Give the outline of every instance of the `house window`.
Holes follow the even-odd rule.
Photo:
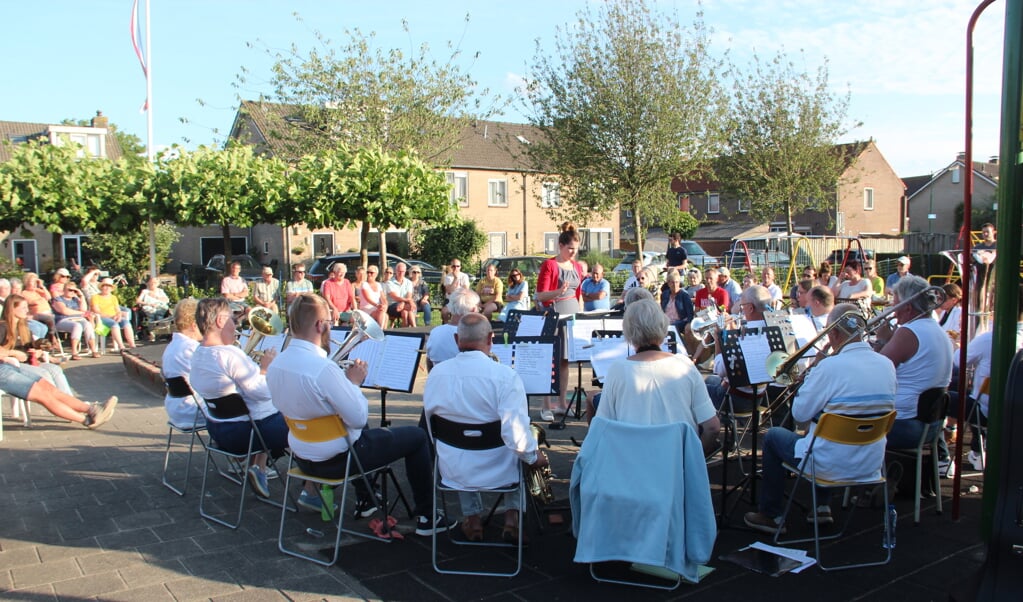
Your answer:
[[[682,193],[678,193],[677,197],[678,203],[678,208],[680,211],[688,213],[690,210],[690,198],[688,194]]]
[[[558,253],[558,244],[559,232],[544,232],[544,252],[549,255],[554,255]]]
[[[707,214],[715,214],[720,213],[720,195],[716,193],[707,193]]]
[[[863,193],[864,206],[864,210],[874,210],[874,188],[864,188]]]
[[[844,212],[838,211],[840,212],[836,212],[835,226],[836,228],[836,235],[843,235],[845,232],[844,216]]]
[[[542,186],[542,191],[541,208],[549,208],[560,207],[560,184],[556,182],[544,182]]]
[[[961,179],[960,170],[958,166],[951,169],[951,179],[953,184],[959,184]]]
[[[78,152],[78,157],[106,157],[105,140],[106,129],[72,126],[49,126],[50,143],[60,147],[67,141],[81,146]]]
[[[334,254],[334,233],[315,233],[312,235],[313,247],[313,257],[320,257]]]
[[[452,204],[461,207],[469,207],[468,192],[468,176],[467,172],[445,172],[447,182],[451,185],[450,198]]]
[[[592,252],[609,253],[612,249],[613,235],[611,229],[584,229],[580,229],[581,242],[580,251]]]
[[[508,207],[507,190],[507,180],[501,179],[490,179],[488,182],[488,206],[497,207]]]
[[[65,263],[69,263],[73,260],[80,266],[87,264],[82,244],[88,237],[87,235],[62,235],[62,241],[63,253],[62,257]]]
[[[738,199],[738,212],[743,213],[748,213],[750,210],[750,203],[748,200]]]

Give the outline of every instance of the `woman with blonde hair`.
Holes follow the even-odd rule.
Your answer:
[[[46,353],[33,346],[34,340],[27,323],[29,313],[27,301],[23,296],[11,294],[3,304],[3,318],[0,322],[0,361],[13,363],[24,371],[43,378],[55,385],[59,391],[68,395],[74,395],[62,369],[58,366],[49,362]]]

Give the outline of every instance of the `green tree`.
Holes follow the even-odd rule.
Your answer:
[[[400,151],[392,155],[378,148],[361,147],[353,149],[342,146],[335,149],[303,157],[295,171],[293,181],[300,201],[291,205],[281,216],[284,221],[304,221],[312,227],[346,228],[361,223],[362,263],[366,264],[368,235],[373,226],[383,233],[390,228],[409,229],[419,224],[443,224],[454,218],[455,211],[449,200],[449,186],[443,176],[409,152]],[[385,255],[381,254],[381,263],[385,262]]]
[[[426,261],[435,265],[445,265],[453,258],[458,257],[467,261],[480,255],[487,242],[486,232],[482,231],[474,220],[459,219],[446,225],[418,230],[415,243],[418,255]]]
[[[149,236],[148,229],[137,228],[133,230],[114,234],[107,233],[93,234],[84,242],[84,246],[98,258],[101,265],[112,273],[123,273],[129,282],[138,283],[148,274],[149,264]],[[160,224],[155,227],[158,266],[167,263],[173,244],[181,238],[175,227],[165,224]]]
[[[461,132],[472,120],[492,116],[496,104],[468,73],[475,56],[466,67],[458,62],[462,59],[461,50],[448,43],[446,60],[436,60],[425,43],[413,54],[397,49],[385,50],[374,46],[375,34],[354,29],[344,31],[340,45],[315,30],[316,48],[302,53],[295,44],[285,51],[264,47],[264,51],[274,61],[270,83],[274,91],[266,100],[284,105],[270,112],[270,136],[285,148],[292,159],[319,151],[335,149],[340,143],[352,148],[367,146],[391,151],[413,150],[433,165],[447,165],[460,141]],[[239,85],[247,85],[248,73],[244,70],[239,76]],[[404,31],[409,32],[408,22],[403,22]]]
[[[280,223],[295,189],[287,176],[285,164],[278,159],[256,156],[250,146],[230,144],[227,149],[220,150],[202,146],[191,152],[182,150],[173,158],[161,157],[154,185],[154,217],[188,226],[218,225],[222,228],[226,261],[230,261],[230,229],[232,225],[246,227],[262,223]]]
[[[660,222],[666,233],[679,233],[682,239],[691,239],[699,227],[699,222],[694,216],[687,212],[678,211],[672,215],[663,217]]]
[[[529,121],[544,134],[526,148],[535,168],[561,183],[564,202],[548,211],[556,219],[568,218],[585,224],[589,217],[626,209],[632,212],[638,249],[642,250],[643,224],[665,220],[679,211],[669,185],[673,177],[688,179],[701,175],[719,148],[723,112],[728,105],[716,83],[720,62],[710,56],[708,34],[699,13],[690,30],[676,26],[677,16],[654,13],[646,0],[601,3],[595,15],[589,8],[579,13],[573,28],[559,29],[553,52],[538,46],[525,96]]]
[[[829,89],[827,65],[823,65],[813,74],[796,70],[792,62],[779,53],[767,64],[756,58],[749,74],[736,70],[733,102],[726,149],[717,164],[717,177],[724,189],[749,202],[751,218],[760,221],[770,221],[781,215],[785,216],[789,233],[793,232],[792,216],[807,210],[827,210],[834,196],[836,186],[850,159],[858,155],[861,144],[836,146],[837,140],[847,133],[846,123],[849,95],[837,96]]]

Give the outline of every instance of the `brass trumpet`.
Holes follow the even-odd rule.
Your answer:
[[[251,326],[250,335],[244,348],[245,354],[258,363],[261,359],[264,352],[255,349],[264,336],[274,336],[281,333],[284,329],[284,324],[279,315],[263,307],[256,307],[249,312],[249,321]]]

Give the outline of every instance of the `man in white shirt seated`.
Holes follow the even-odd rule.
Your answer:
[[[432,368],[438,364],[454,357],[459,352],[455,337],[457,326],[463,316],[477,311],[480,302],[478,294],[468,289],[461,289],[452,295],[447,306],[449,318],[446,323],[431,330],[425,346],[428,360],[428,367]]]
[[[329,307],[322,297],[312,294],[298,295],[290,307],[289,316],[292,338],[289,345],[271,365],[267,375],[268,386],[279,409],[290,418],[304,420],[336,415],[342,420],[364,469],[371,470],[404,458],[407,477],[412,488],[417,535],[425,536],[452,528],[456,524],[439,515],[432,521],[432,469],[427,434],[422,428],[410,426],[372,429],[366,428],[368,417],[368,401],[359,388],[367,374],[367,364],[357,359],[345,372],[328,357],[332,321]],[[349,442],[344,438],[314,443],[303,442],[289,434],[288,439],[297,465],[308,474],[325,478],[344,478]],[[375,505],[361,478],[355,481],[358,499],[356,514],[365,517],[374,513]]]
[[[438,441],[436,446],[440,470],[446,484],[469,490],[459,494],[464,518],[462,529],[468,540],[481,541],[483,533],[480,515],[484,510],[479,493],[471,490],[506,486],[517,483],[517,463],[521,461],[538,468],[547,465],[547,458],[538,452],[537,442],[531,431],[526,398],[522,381],[513,370],[494,361],[488,356],[492,346],[492,328],[484,315],[471,313],[464,316],[458,324],[456,338],[459,351],[457,356],[435,367],[429,376],[424,391],[424,409],[428,417],[435,415],[456,422],[468,424],[480,424],[501,421],[501,435],[506,447],[488,450],[466,451],[450,447]],[[517,540],[520,509],[516,496],[506,496],[507,507],[502,537],[507,541]]]
[[[753,529],[772,534],[780,526],[784,534],[786,528],[781,524],[787,470],[782,466],[783,461],[795,467],[804,458],[812,437],[816,418],[823,412],[852,416],[875,417],[891,411],[895,408],[896,378],[895,367],[886,357],[874,352],[868,344],[862,341],[862,330],[857,335],[857,329],[862,323],[858,308],[851,304],[838,304],[832,311],[828,321],[841,320],[828,334],[831,347],[840,351],[820,361],[806,377],[792,404],[792,417],[799,423],[810,423],[805,437],[781,427],[772,427],[764,438],[762,469],[763,483],[759,490],[758,512],[748,512],[744,517],[745,524]],[[883,439],[868,446],[851,446],[824,440],[815,442],[813,453],[818,478],[834,480],[878,478],[884,457],[885,443]],[[833,523],[829,502],[831,489],[818,491],[818,522]],[[841,317],[851,311],[858,317]]]
[[[240,262],[234,261],[229,265],[229,274],[224,276],[221,282],[221,295],[228,300],[231,310],[239,315],[240,319],[246,318],[250,309],[246,301],[249,294],[249,289],[247,284],[244,279],[240,276],[241,268]]]

